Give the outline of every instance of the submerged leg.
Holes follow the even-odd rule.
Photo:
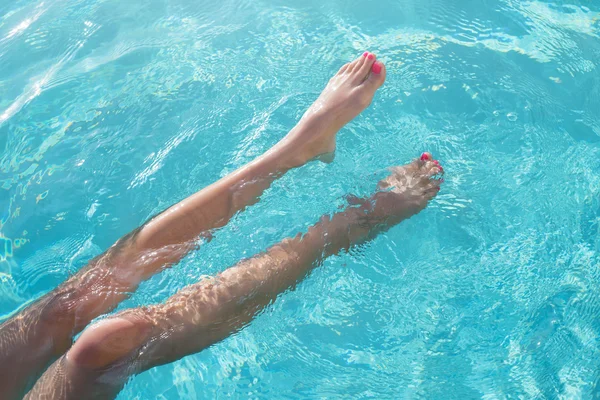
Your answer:
[[[385,81],[385,69],[370,53],[346,65],[332,78],[319,98],[310,108],[296,126],[284,138],[265,154],[231,174],[170,208],[121,240],[58,288],[0,326],[0,398],[8,400],[19,396],[27,386],[29,381],[43,371],[50,362],[68,349],[74,335],[81,331],[92,319],[111,310],[143,281],[167,266],[177,263],[195,244],[197,237],[213,229],[224,226],[236,213],[255,202],[274,180],[292,168],[300,166],[308,161],[331,153],[335,148],[336,133],[370,104],[376,91]]]
[[[164,304],[125,311],[91,326],[82,335],[65,356],[55,363],[38,382],[31,393],[33,399],[41,393],[57,390],[68,394],[64,397],[53,397],[57,399],[76,398],[84,392],[90,398],[109,398],[116,395],[129,376],[152,367],[170,362],[199,351],[225,338],[250,322],[255,315],[282,292],[296,284],[325,258],[374,237],[381,232],[421,211],[439,191],[441,180],[437,179],[444,170],[426,154],[423,158],[403,167],[392,168],[390,176],[379,183],[380,190],[368,199],[356,200],[357,205],[331,216],[324,217],[304,234],[285,240],[259,255],[243,261],[215,277],[187,287],[173,296]]]

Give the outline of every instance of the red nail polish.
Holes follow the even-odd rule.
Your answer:
[[[374,55],[371,53],[368,54],[368,59],[370,60],[374,59]]]
[[[439,167],[441,167],[439,161],[438,160],[434,160],[433,163]]]
[[[369,54],[369,52],[365,52],[363,55],[363,57],[367,57]]]
[[[420,160],[425,161],[429,160],[429,155],[427,153],[423,153],[420,158]]]
[[[372,72],[375,74],[380,74],[382,69],[382,65],[379,63],[375,63],[372,68]]]

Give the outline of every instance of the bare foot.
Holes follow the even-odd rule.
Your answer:
[[[376,212],[383,216],[403,219],[407,219],[423,210],[431,199],[435,197],[440,189],[444,172],[443,168],[438,161],[433,159],[430,153],[424,153],[420,158],[407,165],[398,167],[392,167],[390,175],[378,183],[379,192],[376,196]]]
[[[304,115],[296,127],[282,140],[281,145],[290,145],[294,148],[293,159],[294,166],[300,165],[312,159],[318,158],[324,161],[331,161],[336,144],[336,134],[345,125],[369,106],[378,88],[385,82],[386,72],[384,64],[376,60],[376,56],[366,51],[362,56],[342,67],[335,76],[331,78],[325,89]],[[275,146],[275,150],[280,146]]]

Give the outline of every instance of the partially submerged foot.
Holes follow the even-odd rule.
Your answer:
[[[388,216],[398,217],[402,219],[408,218],[420,212],[427,206],[428,202],[434,198],[440,190],[440,186],[443,181],[442,177],[444,173],[443,168],[437,160],[434,160],[430,153],[424,153],[420,158],[404,166],[394,167],[390,168],[391,174],[387,177],[379,182],[378,187],[380,191],[376,202],[378,211]]]
[[[369,106],[378,88],[384,83],[386,75],[385,65],[377,60],[374,54],[367,52],[352,62],[345,65],[330,80],[328,84],[317,100],[308,110],[298,124],[283,141],[283,143],[292,144],[295,149],[293,163],[297,165],[302,164],[314,158],[319,158],[324,161],[331,161],[335,146],[336,134],[341,128]]]

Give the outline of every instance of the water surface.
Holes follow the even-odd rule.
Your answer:
[[[600,3],[589,1],[560,2],[496,0],[261,1],[119,0],[26,0],[0,2],[0,314],[5,316],[48,291],[147,218],[237,168],[269,148],[291,128],[340,66],[369,49],[388,65],[388,79],[372,106],[339,134],[337,159],[332,165],[313,164],[289,173],[264,194],[261,202],[233,220],[212,242],[171,269],[145,283],[120,309],[159,302],[204,275],[213,274],[305,228],[323,214],[335,211],[347,193],[369,194],[387,166],[403,164],[427,149],[443,162],[448,176],[441,194],[427,210],[364,247],[326,262],[293,292],[286,293],[248,328],[206,351],[132,378],[119,399],[236,398],[487,398],[590,398],[597,393],[600,353],[600,233]]]

